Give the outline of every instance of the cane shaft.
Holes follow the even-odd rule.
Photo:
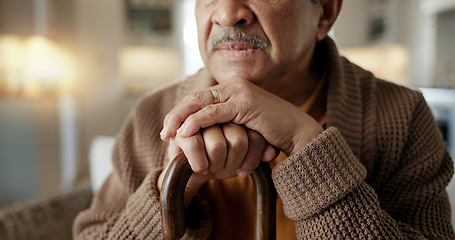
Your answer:
[[[193,172],[185,156],[181,153],[171,162],[163,180],[162,186],[161,197],[162,231],[165,239],[178,239],[182,238],[185,232],[184,207],[184,194],[186,185]],[[255,197],[257,205],[256,214],[256,228],[255,235],[257,240],[268,240],[275,239],[276,235],[276,192],[271,177],[271,170],[269,165],[265,162],[261,162],[258,168],[255,169],[250,176],[252,178],[255,190]]]

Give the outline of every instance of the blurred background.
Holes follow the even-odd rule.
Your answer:
[[[198,52],[193,0],[0,0],[0,206],[46,194],[55,191],[69,191],[77,185],[90,179],[90,160],[95,142],[106,137],[110,140],[119,131],[125,118],[141,95],[150,90],[192,74],[203,66]],[[332,32],[344,55],[381,77],[397,83],[422,89],[429,101],[453,156],[454,152],[455,92],[455,15],[455,0],[345,0],[341,14]]]

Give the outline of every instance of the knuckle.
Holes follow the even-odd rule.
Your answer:
[[[165,123],[169,121],[169,119],[170,115],[169,117],[170,113],[169,113],[167,114],[166,114],[163,120],[164,124]]]
[[[186,127],[187,128],[197,128],[198,131],[200,128],[199,124],[200,120],[199,115],[194,115],[194,114],[188,117],[188,118],[184,120],[184,124]],[[200,141],[202,141],[201,139]]]
[[[196,102],[200,102],[204,99],[204,95],[202,91],[199,91],[192,93],[186,96],[185,97],[183,100],[185,102],[192,103]]]
[[[172,113],[172,111],[168,113],[164,118],[163,123],[163,127],[165,126],[169,126],[168,127],[175,122],[175,117]]]
[[[183,150],[183,151],[187,157],[193,171],[199,173],[204,171],[208,168],[208,164],[206,160],[202,157],[201,152],[203,141],[197,137],[194,136],[192,137],[180,139],[180,143],[179,144]]]
[[[247,133],[248,135],[249,143],[254,146],[264,146],[265,144],[265,139],[258,133],[254,131],[249,130]]]
[[[200,150],[201,147],[203,142],[202,140],[198,138],[193,136],[194,137],[191,137],[187,138],[186,145],[187,145],[187,149],[191,151],[196,151]]]
[[[165,122],[168,124],[173,124],[179,122],[179,120],[176,115],[169,113],[165,118]]]
[[[248,91],[243,91],[242,94],[242,98],[245,100],[250,101],[255,98],[256,95],[251,91],[250,91],[246,90]]]
[[[216,142],[212,143],[209,150],[211,153],[211,155],[219,157],[225,156],[227,151],[227,144],[224,142]]]
[[[207,116],[207,117],[211,117],[217,113],[218,107],[216,105],[212,104],[210,105],[208,105],[202,109],[203,114]]]
[[[233,139],[230,144],[231,151],[243,153],[244,151],[245,153],[248,148],[248,139],[242,137],[238,137],[238,138]]]
[[[194,162],[190,164],[192,168],[193,171],[197,173],[199,173],[203,172],[207,169],[207,165],[206,167],[205,164],[202,163],[198,161],[199,162],[192,161]]]
[[[191,164],[190,164],[194,172],[200,173],[206,171],[208,169],[209,165],[207,162],[202,159],[196,159],[198,160],[193,160]]]
[[[237,113],[236,116],[239,117],[243,118],[247,115],[251,114],[250,112],[253,107],[254,107],[253,104],[254,104],[256,100],[254,100],[252,94],[248,93],[244,92],[246,93],[243,93],[236,98],[236,103],[233,110]]]
[[[194,125],[197,121],[195,116],[193,115],[191,115],[187,117],[184,122],[185,125],[190,126]]]
[[[210,143],[210,147],[207,147],[208,155],[211,157],[209,170],[212,172],[217,172],[221,170],[223,168],[226,155],[227,151],[227,144],[224,142],[215,142],[211,144]]]

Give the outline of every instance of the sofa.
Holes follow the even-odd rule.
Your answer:
[[[77,214],[89,207],[92,197],[92,191],[89,183],[85,183],[68,192],[58,192],[39,198],[27,201],[15,203],[5,206],[0,209],[0,239],[5,240],[59,240],[72,239],[72,227],[73,221]]]
[[[51,194],[34,199],[15,203],[0,208],[0,240],[61,240],[72,239],[72,225],[75,218],[79,213],[89,207],[93,196],[93,193],[97,191],[112,170],[111,157],[112,149],[115,141],[114,137],[108,136],[96,136],[91,143],[89,155],[90,181],[86,181],[73,188],[71,191],[57,191]]]

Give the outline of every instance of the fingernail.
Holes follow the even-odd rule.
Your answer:
[[[246,178],[250,173],[247,171],[240,171],[238,174],[238,176],[243,177],[241,178]]]
[[[209,170],[206,170],[200,174],[204,175],[207,175],[209,172]]]

